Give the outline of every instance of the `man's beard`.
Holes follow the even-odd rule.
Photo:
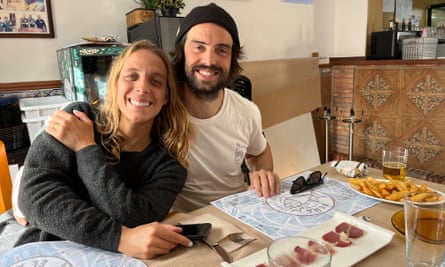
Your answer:
[[[224,89],[228,83],[228,75],[220,68],[212,65],[212,66],[197,65],[193,67],[191,71],[186,71],[187,83],[192,93],[196,96],[201,99],[213,100],[216,99],[219,91]],[[216,82],[216,84],[212,84],[208,82],[204,81],[200,81],[195,74],[197,69],[200,69],[205,68],[210,71],[217,72],[220,74],[219,78]]]

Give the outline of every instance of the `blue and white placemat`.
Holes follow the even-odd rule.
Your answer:
[[[10,250],[0,252],[0,266],[5,267],[75,267],[88,267],[92,266],[99,267],[146,267],[146,265],[141,261],[122,254],[103,250],[86,246],[69,241],[53,241],[49,242],[39,242],[29,243]]]
[[[255,190],[251,190],[228,196],[212,202],[211,204],[228,214],[256,229],[272,239],[276,239],[282,237],[296,235],[300,232],[307,230],[333,217],[336,211],[340,211],[350,215],[355,214],[379,203],[379,201],[360,195],[350,189],[347,183],[327,177],[325,177],[323,185],[318,186],[311,190],[295,194],[290,194],[290,190],[293,180],[300,175],[308,176],[310,172],[304,172],[281,180],[281,193],[268,199],[256,196]]]

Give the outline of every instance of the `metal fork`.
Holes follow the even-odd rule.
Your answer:
[[[242,246],[250,242],[255,240],[255,238],[246,238],[242,237],[242,235],[237,234],[233,234],[229,236],[229,238],[231,241],[236,243]]]
[[[205,239],[201,239],[202,242],[217,252],[220,257],[225,261],[229,263],[233,262],[233,259],[231,255],[221,246],[217,243],[212,244],[210,243]]]

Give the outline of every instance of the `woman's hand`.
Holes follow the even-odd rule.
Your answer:
[[[181,228],[172,225],[164,224],[157,222],[153,222],[153,223],[141,225],[133,228],[130,228],[123,226],[120,240],[118,248],[118,251],[129,256],[141,259],[149,259],[154,257],[157,255],[167,254],[179,244],[185,246],[189,247],[193,246],[193,242],[191,240],[180,234]]]
[[[13,216],[19,225],[20,224],[24,226],[27,226],[29,223],[27,219],[21,212],[17,210],[15,206],[13,206]]]
[[[62,110],[58,110],[51,116],[47,124],[46,131],[60,142],[73,151],[76,152],[87,146],[91,145],[96,144],[94,138],[94,124],[88,117],[85,113],[78,111],[74,110],[72,114]]]

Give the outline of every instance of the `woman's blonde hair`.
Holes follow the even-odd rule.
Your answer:
[[[141,40],[131,44],[114,60],[108,76],[106,96],[99,113],[99,118],[96,122],[97,128],[103,137],[102,142],[112,158],[112,161],[119,161],[121,148],[122,136],[119,132],[118,127],[121,113],[118,104],[117,96],[119,76],[125,63],[130,55],[138,50],[145,49],[155,54],[161,58],[164,63],[167,70],[167,94],[168,102],[163,107],[158,115],[154,120],[153,126],[151,134],[157,137],[168,152],[173,156],[177,158],[181,165],[187,168],[187,159],[192,137],[192,127],[189,121],[188,113],[182,101],[176,86],[176,81],[173,69],[168,56],[161,48],[149,41],[145,40]]]

